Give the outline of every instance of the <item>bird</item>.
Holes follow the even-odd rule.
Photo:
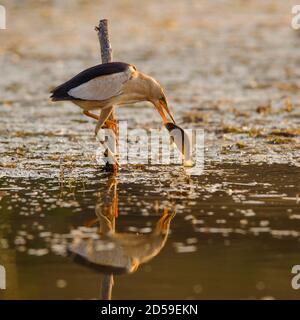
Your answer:
[[[170,122],[175,124],[175,121],[169,109],[166,97],[162,87],[154,78],[139,71],[134,65],[122,62],[112,62],[96,65],[81,72],[66,82],[60,85],[51,91],[51,97],[52,101],[70,101],[83,109],[83,113],[87,116],[97,120],[97,124],[95,130],[96,137],[98,132],[108,120],[115,107],[145,101],[151,102],[160,114],[165,126]],[[101,109],[100,117],[90,111]]]

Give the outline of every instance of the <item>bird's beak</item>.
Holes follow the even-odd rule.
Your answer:
[[[174,125],[175,123],[175,121],[168,107],[167,103],[165,103],[165,102],[161,100],[154,104],[162,118],[165,125],[171,121],[168,121],[165,115],[164,110],[167,113],[171,120]]]
[[[173,210],[169,215],[169,210],[166,208],[164,211],[164,213],[157,223],[156,226],[156,231],[159,233],[164,233],[168,232],[168,231],[170,224],[171,221],[175,215],[175,211]]]

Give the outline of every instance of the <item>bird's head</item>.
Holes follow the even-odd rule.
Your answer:
[[[150,84],[149,93],[149,101],[153,103],[153,104],[156,108],[161,116],[165,125],[170,122],[174,123],[175,125],[175,121],[169,109],[166,97],[164,93],[162,88],[158,82],[152,78],[150,78],[148,83]],[[167,116],[166,118],[165,112],[166,112],[171,121],[168,121]]]

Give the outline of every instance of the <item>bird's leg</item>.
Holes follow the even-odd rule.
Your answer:
[[[115,218],[119,217],[118,216],[118,199],[116,195],[114,195],[111,207],[112,211],[112,216]]]
[[[118,181],[115,179],[111,179],[113,180],[109,181],[108,192],[112,194],[112,201],[110,207],[111,205],[111,209],[112,217],[117,218],[118,216],[118,200],[117,187]]]
[[[106,120],[103,126],[102,123],[103,123],[102,120],[99,124],[99,121],[98,123],[96,127],[95,133],[97,136],[98,131],[100,130],[101,126],[101,124],[103,128],[112,129],[116,135],[117,137],[117,124],[116,120]],[[83,114],[98,121],[101,118],[100,117],[88,111],[83,111]]]
[[[98,121],[99,120],[99,116],[96,115],[86,110],[85,111],[84,109],[83,114],[94,119]]]
[[[117,127],[117,121],[113,120],[106,120],[103,126],[103,128],[105,128],[113,131],[115,144],[119,143],[118,142]],[[119,164],[118,163],[117,159],[114,154],[110,149],[108,145],[107,144],[108,149],[106,152],[106,156],[112,157],[114,160],[113,172],[116,174],[118,171]],[[99,130],[98,127],[100,120],[99,121],[96,127],[95,131],[96,137]]]
[[[108,129],[112,128],[116,134],[117,128],[117,124],[116,120],[106,120],[104,125],[101,127],[106,128],[110,128]],[[99,121],[100,117],[90,112],[85,110],[84,112],[83,110],[83,114],[98,121]],[[99,127],[98,131],[100,129]]]
[[[95,129],[95,133],[96,137],[99,131],[101,127],[102,128],[105,123],[107,123],[108,118],[113,110],[113,107],[108,107],[101,110],[100,117],[98,117],[98,122]],[[107,128],[113,128],[109,125],[107,125]]]
[[[99,117],[96,115],[86,110],[82,111],[85,115],[94,119],[97,120],[97,124],[95,128],[95,136],[97,137],[99,130],[103,127],[107,128],[108,129],[112,129],[114,133],[114,139],[116,144],[117,142],[117,122],[114,120],[108,120],[108,119],[111,114],[113,110],[113,106],[111,107],[107,107],[101,110],[101,112]],[[106,143],[103,144],[106,145],[107,149],[106,153],[105,151],[105,156],[114,159],[113,172],[116,174],[118,171],[118,167],[119,165],[116,158],[114,154]]]

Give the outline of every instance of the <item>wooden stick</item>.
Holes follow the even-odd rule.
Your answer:
[[[99,21],[99,26],[94,28],[97,31],[100,45],[102,63],[107,63],[112,62],[113,59],[112,50],[109,37],[108,28],[108,19],[103,19]],[[118,169],[117,159],[112,156],[109,152],[106,152],[105,156],[109,158],[109,162],[106,162],[105,171],[117,173]],[[112,122],[116,122],[114,110],[109,117],[108,120],[112,121],[110,124],[105,123],[105,127],[109,129],[113,129],[115,134],[114,141],[114,146],[111,150],[115,156],[117,150],[116,146],[117,126],[115,128],[111,125]]]
[[[102,63],[107,63],[112,62],[113,58],[112,51],[108,31],[108,23],[107,18],[99,21],[99,27],[94,28],[97,31],[100,45]],[[104,274],[101,285],[101,300],[110,300],[112,295],[112,288],[114,283],[113,274]],[[110,157],[110,163],[106,161],[105,170],[116,174],[118,170],[117,159],[114,159],[111,154],[107,152],[105,155],[106,157]],[[117,127],[113,128],[115,136],[114,139],[113,153],[116,154],[116,143],[117,129],[115,130]],[[116,122],[114,110],[109,117],[108,120],[113,121],[111,122]],[[110,125],[106,124],[106,127],[112,129]]]
[[[107,19],[100,20],[98,29],[97,28],[101,51],[101,55],[102,63],[107,63],[112,62],[113,59],[112,50],[109,37],[108,30],[108,23]]]

